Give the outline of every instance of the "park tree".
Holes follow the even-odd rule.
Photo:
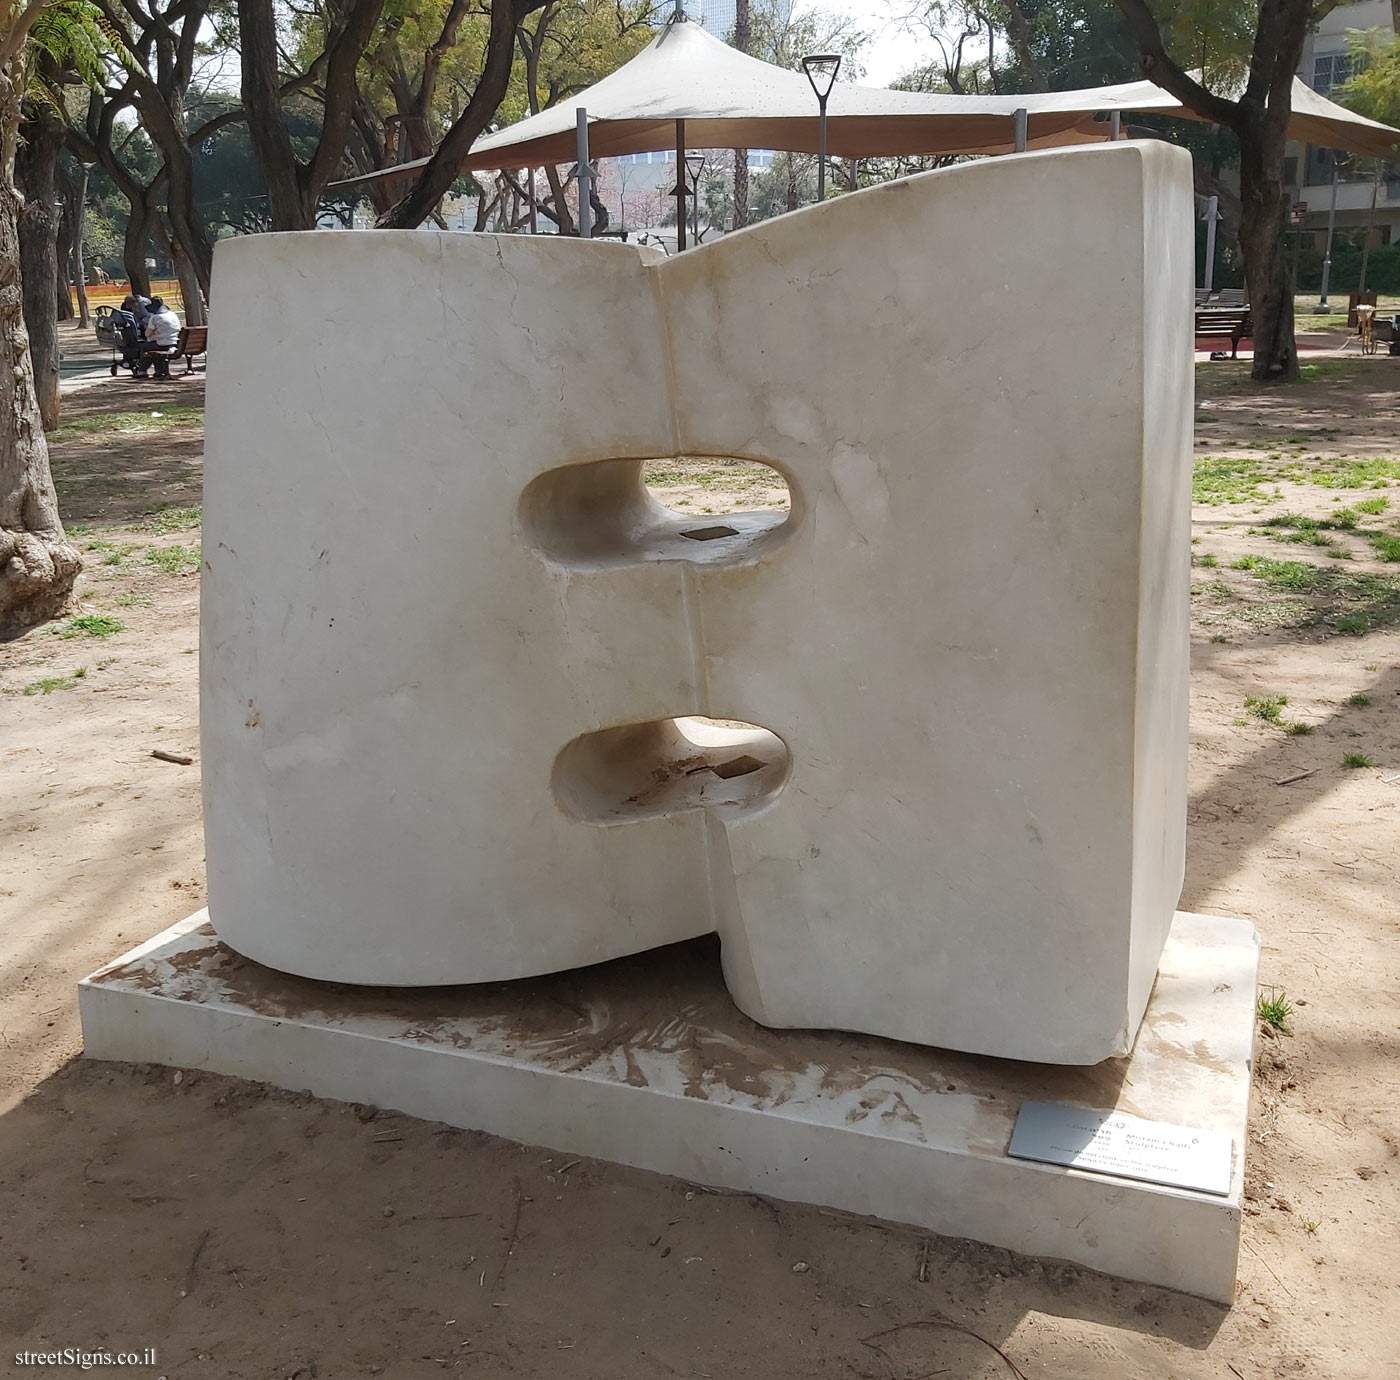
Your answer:
[[[82,561],[65,534],[59,514],[37,397],[24,312],[18,222],[24,205],[15,184],[14,169],[24,102],[41,57],[63,64],[91,36],[92,12],[85,0],[0,0],[0,344],[5,364],[0,370],[0,640],[12,638],[62,612],[69,604]]]
[[[1254,353],[1252,376],[1257,380],[1297,380],[1299,373],[1295,336],[1292,270],[1283,246],[1289,202],[1284,176],[1284,153],[1291,110],[1292,85],[1308,30],[1335,0],[1259,0],[1245,76],[1231,98],[1208,85],[1209,75],[1186,70],[1194,56],[1183,48],[1173,52],[1166,32],[1146,0],[1116,0],[1138,50],[1142,73],[1203,119],[1233,132],[1239,144],[1240,205],[1238,235],[1251,304]]]
[[[1400,37],[1373,30],[1356,32],[1351,35],[1350,48],[1355,69],[1353,77],[1339,90],[1332,93],[1333,98],[1363,116],[1394,127],[1400,127]],[[1400,36],[1400,18],[1395,27]]]
[[[610,0],[606,5],[593,0],[491,0],[480,73],[464,107],[452,122],[429,161],[406,192],[377,222],[382,228],[412,228],[424,222],[456,179],[463,158],[506,104],[517,69],[517,49],[523,67],[524,107],[506,111],[519,118],[580,90],[631,56],[652,36],[642,30],[652,6],[632,0]],[[551,87],[551,97],[541,97],[543,65],[551,32],[555,35],[555,65],[575,68],[573,82],[561,73]],[[556,175],[550,181],[552,206],[548,212],[562,224],[563,188]],[[532,15],[540,16],[532,31],[524,22]],[[594,201],[595,217],[604,208]]]
[[[343,160],[350,132],[357,93],[357,68],[379,22],[386,0],[336,0],[316,12],[321,27],[320,52],[311,68],[316,72],[315,93],[323,113],[318,136],[309,154],[299,150],[283,113],[289,85],[283,66],[278,13],[273,0],[237,0],[238,31],[241,50],[241,91],[251,143],[256,153],[267,192],[272,230],[302,230],[315,228],[322,194]]]

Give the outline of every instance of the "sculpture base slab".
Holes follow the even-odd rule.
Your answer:
[[[89,1058],[165,1064],[248,1078],[681,1177],[694,1182],[842,1209],[1231,1302],[1238,1246],[1255,1012],[1258,937],[1246,921],[1177,914],[1152,998],[1132,1056],[1084,1068],[1007,1062],[840,1033],[768,1030],[743,1017],[726,994],[713,937],[550,977],[466,987],[406,990],[341,987],[288,977],[245,960],[218,942],[201,911],[80,983],[85,1052]],[[1024,1101],[1066,1102],[1230,1134],[1235,1145],[1229,1192],[1223,1197],[1007,1157],[1016,1112]]]

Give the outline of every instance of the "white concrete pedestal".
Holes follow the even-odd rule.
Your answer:
[[[1239,1236],[1258,955],[1258,936],[1244,921],[1178,913],[1133,1055],[1084,1068],[1009,1062],[836,1033],[768,1030],[743,1017],[726,994],[712,937],[557,976],[478,986],[408,990],[339,987],[288,977],[241,958],[218,942],[203,911],[99,971],[79,985],[87,1057],[204,1069],[357,1102],[724,1187],[877,1216],[1231,1303]],[[1223,1197],[1008,1158],[1006,1151],[1019,1105],[1029,1101],[1067,1102],[1228,1133],[1235,1143],[1230,1192]]]

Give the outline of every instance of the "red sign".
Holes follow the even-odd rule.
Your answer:
[[[1291,206],[1289,216],[1289,223],[1295,227],[1303,225],[1309,209],[1309,203],[1305,201],[1298,201]]]

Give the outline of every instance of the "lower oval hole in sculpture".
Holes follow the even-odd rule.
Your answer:
[[[711,808],[730,816],[764,806],[781,791],[790,769],[790,753],[784,741],[771,731],[751,723],[694,716],[683,716],[618,726],[585,734],[569,742],[556,757],[552,775],[553,793],[564,812],[579,820],[600,825]]]
[[[752,560],[784,538],[791,511],[790,488],[779,470],[759,462],[719,456],[684,456],[658,459],[614,459],[568,465],[542,473],[525,488],[520,502],[522,523],[530,540],[550,559],[579,568],[599,568],[642,561],[681,560],[697,564],[729,564]]]

